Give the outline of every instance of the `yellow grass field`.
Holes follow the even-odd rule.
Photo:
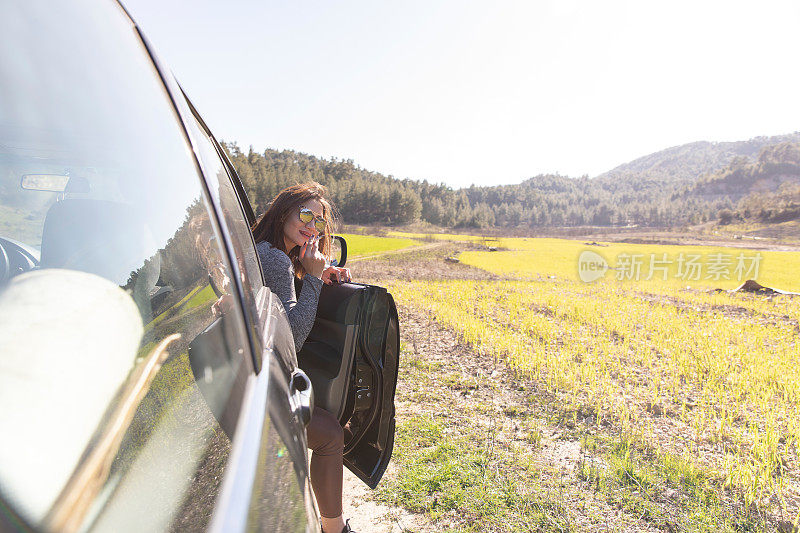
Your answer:
[[[734,289],[747,279],[754,279],[763,285],[793,292],[800,292],[800,252],[768,251],[729,247],[615,243],[595,243],[591,245],[575,240],[547,238],[510,238],[488,239],[476,236],[439,234],[431,235],[391,232],[388,235],[405,238],[447,240],[480,244],[497,247],[498,251],[465,251],[459,257],[463,263],[499,274],[521,277],[535,277],[539,275],[553,275],[572,280],[579,280],[579,258],[582,252],[587,251],[600,255],[612,268],[616,266],[619,270],[609,270],[603,278],[655,287],[671,286]]]
[[[391,284],[390,289],[397,299],[429,312],[441,323],[458,332],[477,352],[490,354],[555,393],[566,394],[597,427],[611,426],[654,455],[653,468],[666,468],[664,457],[678,457],[717,488],[714,497],[734,507],[778,514],[794,521],[800,512],[800,472],[798,468],[800,434],[800,297],[758,295],[709,290],[713,288],[732,289],[748,278],[785,291],[800,291],[800,253],[715,247],[604,243],[593,244],[561,239],[503,239],[488,241],[480,237],[436,235],[432,238],[472,243],[460,256],[461,263],[500,275],[500,280],[404,281]],[[612,269],[593,282],[581,281],[578,264],[582,251],[598,253]],[[637,275],[629,267],[632,256],[642,261]],[[476,251],[476,243],[497,247],[499,251]],[[398,237],[431,240],[422,234],[393,234]],[[695,256],[693,271],[687,278],[688,257]],[[658,270],[647,280],[653,256]],[[757,256],[758,271],[748,270]]]

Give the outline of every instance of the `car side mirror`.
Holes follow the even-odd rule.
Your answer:
[[[337,235],[332,237],[331,250],[331,266],[342,267],[345,265],[347,257],[347,245],[345,239],[342,237]]]

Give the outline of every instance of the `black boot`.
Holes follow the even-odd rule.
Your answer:
[[[347,520],[346,521],[345,526],[342,531],[341,533],[357,533],[350,527],[349,523],[349,519]]]

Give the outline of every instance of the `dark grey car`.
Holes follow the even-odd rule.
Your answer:
[[[354,437],[345,446],[345,464],[372,488],[379,482],[391,455],[394,432],[394,397],[399,346],[397,313],[390,295],[378,287],[346,283],[324,289],[315,327],[300,354],[296,354],[282,303],[265,287],[249,227],[254,215],[232,166],[170,73],[160,65],[124,9],[114,1],[72,1],[6,0],[0,10],[0,530],[113,531],[218,530],[319,531],[318,520],[309,482],[305,429],[314,401],[349,422]]]

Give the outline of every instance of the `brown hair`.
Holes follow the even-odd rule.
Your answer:
[[[324,197],[326,191],[322,185],[315,181],[291,186],[284,189],[271,201],[266,211],[251,228],[256,243],[267,241],[274,247],[286,253],[291,260],[297,277],[302,278],[305,272],[299,260],[300,247],[296,246],[290,250],[285,250],[284,231],[284,225],[291,216],[299,217],[299,209],[306,201],[317,200],[323,207],[322,215],[326,222],[325,231],[321,234],[318,247],[321,253],[327,257],[330,255],[333,226],[336,218],[333,207]]]

